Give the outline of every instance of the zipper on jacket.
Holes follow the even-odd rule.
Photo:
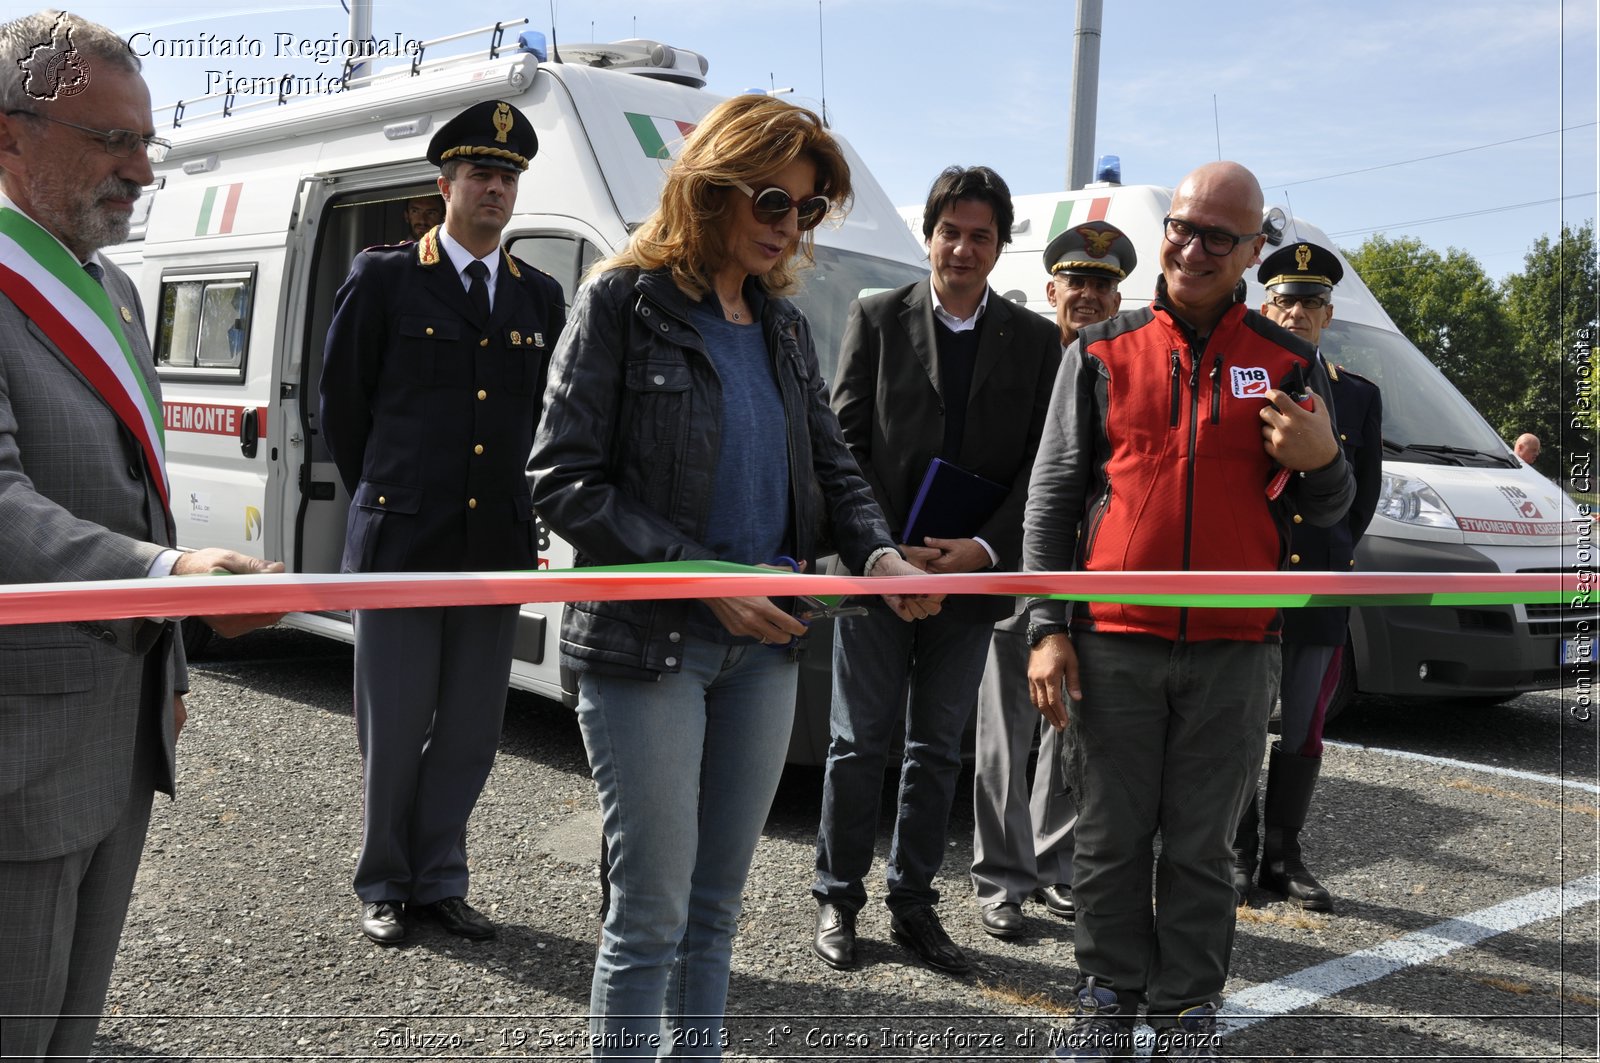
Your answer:
[[[1200,353],[1192,353],[1191,360],[1188,447],[1185,464],[1185,501],[1183,551],[1183,571],[1189,571],[1191,564],[1191,551],[1193,527],[1197,425],[1199,414],[1199,399],[1198,390]],[[1186,635],[1188,608],[1180,608],[1177,641],[1185,641]]]
[[[1081,569],[1086,567],[1092,555],[1092,549],[1109,508],[1112,492],[1108,478],[1104,489],[1091,514],[1082,533],[1082,544],[1077,566]]]
[[[1170,402],[1169,427],[1176,428],[1179,423],[1180,386],[1180,357],[1178,349],[1172,349],[1170,353],[1171,393]]]
[[[1219,353],[1214,360],[1211,375],[1211,388],[1210,423],[1215,424],[1220,423],[1220,402],[1223,356]]]

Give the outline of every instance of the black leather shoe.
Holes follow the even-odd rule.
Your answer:
[[[839,971],[856,967],[856,912],[832,903],[820,903],[817,912],[815,932],[812,948],[815,954],[831,967]]]
[[[964,974],[970,971],[971,964],[960,948],[953,942],[945,931],[932,905],[918,905],[893,914],[891,920],[891,936],[896,941],[919,956],[924,962],[937,969],[953,974]]]
[[[407,931],[400,901],[381,901],[365,904],[361,920],[361,931],[371,940],[381,945],[396,945],[405,939]]]
[[[1013,902],[997,902],[983,908],[981,915],[982,925],[987,932],[995,937],[1008,939],[1022,936],[1024,926],[1024,922],[1020,904]]]
[[[1075,920],[1076,910],[1070,885],[1052,884],[1037,889],[1032,893],[1033,898],[1044,904],[1050,913],[1068,921]]]
[[[471,940],[487,940],[495,937],[496,929],[488,919],[465,902],[463,898],[453,897],[422,905],[413,904],[408,907],[409,911],[420,918],[436,923],[447,932]]]

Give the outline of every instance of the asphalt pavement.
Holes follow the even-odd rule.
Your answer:
[[[350,707],[350,648],[281,627],[213,647],[193,668],[189,723],[180,742],[180,799],[158,802],[96,1052],[115,1058],[587,1058],[583,1034],[596,936],[598,820],[578,729],[567,709],[518,692],[511,695],[501,753],[469,830],[474,903],[500,925],[497,941],[473,945],[426,928],[405,948],[379,949],[360,935],[350,880],[360,829],[357,749]],[[1337,897],[1334,915],[1305,913],[1261,892],[1240,915],[1224,1012],[1232,1018],[1221,1049],[1231,1059],[1596,1059],[1600,1006],[1600,885],[1596,721],[1579,719],[1576,695],[1552,691],[1492,708],[1361,699],[1330,727],[1321,787],[1303,838],[1311,867]],[[1026,938],[1004,943],[981,931],[966,872],[971,856],[970,777],[961,782],[941,884],[945,925],[977,964],[973,976],[953,979],[923,966],[890,940],[879,865],[861,921],[861,967],[834,973],[808,950],[814,907],[809,891],[821,776],[816,768],[788,769],[751,872],[733,963],[727,1058],[1040,1059],[1061,1031],[1075,976],[1070,926],[1028,904]]]

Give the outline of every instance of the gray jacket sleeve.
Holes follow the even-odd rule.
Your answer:
[[[1085,357],[1077,341],[1064,353],[1052,393],[1031,478],[1023,525],[1023,571],[1065,571],[1075,567],[1078,535],[1087,502],[1093,490],[1095,476],[1094,431],[1099,378],[1098,363]],[[1031,599],[1028,606],[1031,621],[1040,624],[1066,624],[1073,604],[1059,599]]]

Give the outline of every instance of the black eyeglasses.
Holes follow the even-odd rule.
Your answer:
[[[1235,234],[1222,229],[1198,227],[1186,221],[1168,216],[1163,219],[1166,239],[1177,247],[1185,247],[1198,237],[1205,252],[1216,257],[1222,257],[1232,253],[1240,243],[1263,234],[1259,233]]]
[[[115,157],[124,158],[132,157],[136,152],[143,150],[151,162],[161,162],[171,147],[171,142],[154,135],[147,135],[124,129],[101,130],[23,109],[5,111],[7,117],[23,115],[75,129],[87,134],[100,142],[105,151]]]
[[[1310,311],[1318,310],[1330,304],[1329,300],[1323,296],[1313,295],[1297,295],[1280,293],[1271,295],[1270,301],[1278,309],[1288,311],[1299,305]]]
[[[776,187],[769,187],[757,192],[745,182],[736,180],[733,185],[751,198],[753,212],[756,219],[765,224],[775,224],[783,220],[791,209],[797,210],[797,223],[799,230],[806,231],[815,228],[827,214],[831,204],[826,196],[814,195],[796,203],[786,190]]]

